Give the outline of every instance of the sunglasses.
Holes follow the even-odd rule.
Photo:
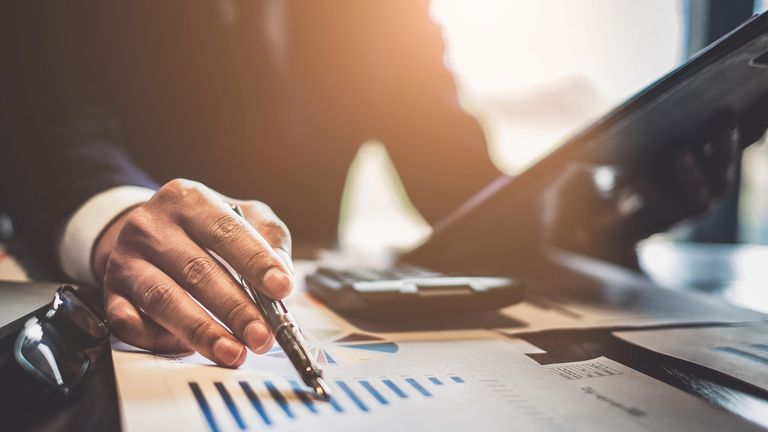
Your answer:
[[[100,317],[98,313],[83,301],[74,287],[65,284],[57,289],[50,307],[43,316],[30,318],[19,333],[14,345],[14,357],[23,370],[47,387],[64,396],[68,396],[83,379],[91,366],[92,361],[89,351],[103,345],[108,339],[110,333],[105,320]]]

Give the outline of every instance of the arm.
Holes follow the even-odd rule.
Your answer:
[[[379,139],[386,145],[410,197],[428,220],[433,223],[498,176],[499,172],[491,161],[482,129],[476,120],[461,109],[453,77],[443,63],[444,49],[441,30],[429,17],[429,0],[393,0],[382,1],[285,3],[294,26],[286,51],[296,83],[302,91],[302,101],[312,103],[326,128],[356,135],[360,140]]]
[[[411,2],[378,15],[384,19],[391,18],[397,31],[385,33],[378,43],[384,45],[377,50],[386,54],[385,62],[394,66],[381,72],[375,81],[382,110],[376,113],[374,129],[387,147],[411,199],[430,223],[434,224],[498,177],[501,173],[491,160],[485,134],[478,121],[461,107],[454,77],[445,64],[445,47],[441,27],[431,19],[428,2]]]
[[[410,1],[405,3],[382,2],[376,3],[377,13],[368,15],[374,27],[392,29],[377,34],[377,38],[368,40],[369,46],[360,47],[360,53],[373,52],[380,56],[366,71],[365,79],[376,84],[370,87],[372,99],[370,130],[384,142],[395,164],[410,198],[429,222],[434,224],[501,174],[492,162],[484,133],[478,121],[462,109],[453,75],[445,66],[445,48],[441,29],[430,17],[428,1]]]
[[[74,80],[69,79],[71,72],[52,54],[53,34],[44,30],[44,20],[37,19],[38,11],[8,7],[4,11],[0,24],[3,35],[0,50],[3,67],[0,73],[0,179],[0,202],[12,218],[18,235],[29,243],[34,256],[50,270],[57,270],[56,245],[68,218],[88,199],[98,193],[117,186],[130,185],[152,188],[157,187],[150,178],[132,164],[117,142],[118,130],[115,124],[88,111],[83,97],[86,93],[79,90]]]
[[[20,236],[31,243],[36,254],[54,266],[58,235],[63,231],[62,253],[81,256],[85,275],[75,275],[85,281],[93,273],[104,294],[105,311],[114,335],[138,347],[164,352],[195,350],[222,366],[237,367],[245,360],[245,346],[258,353],[270,349],[273,339],[258,310],[217,257],[221,257],[254,286],[274,298],[284,298],[293,287],[289,234],[285,226],[264,203],[235,201],[192,181],[175,180],[150,193],[157,185],[130,161],[120,145],[121,136],[115,122],[109,120],[108,110],[94,103],[86,110],[85,97],[94,93],[77,74],[79,65],[57,56],[79,58],[77,51],[63,49],[37,20],[37,10],[27,16],[11,16],[8,25],[23,33],[15,38],[2,38],[4,63],[2,89],[7,98],[0,98],[3,140],[0,156],[0,200],[16,222]],[[128,185],[147,188],[128,200],[113,198]],[[250,225],[234,214],[225,202],[241,204]],[[69,242],[70,237],[93,239],[92,254],[90,240]],[[80,232],[85,226],[86,235],[70,234]],[[11,47],[9,40],[22,42]]]
[[[375,59],[372,63],[350,68],[357,75],[345,77],[345,82],[354,82],[355,76],[363,77],[359,84],[367,96],[351,104],[367,115],[363,124],[387,145],[411,198],[430,222],[438,221],[500,175],[491,162],[484,135],[477,121],[461,109],[452,75],[444,66],[444,47],[440,30],[430,19],[428,3],[411,1],[406,4],[384,2],[376,3],[375,14],[366,9],[366,26],[384,30],[376,33],[377,38],[359,38],[354,46],[357,51],[351,58]],[[712,157],[705,157],[701,150],[705,142],[693,142],[677,154],[667,157],[633,179],[608,202],[595,191],[584,188],[584,179],[563,176],[552,188],[556,199],[547,201],[536,216],[537,226],[521,228],[518,214],[509,214],[507,225],[493,232],[519,230],[541,231],[538,240],[606,259],[632,264],[636,242],[653,233],[665,230],[676,223],[702,213],[730,187],[729,171],[735,159],[734,123],[719,125],[709,135]],[[481,254],[495,240],[475,237],[466,240],[477,243]],[[643,205],[630,211],[624,196],[642,200]]]

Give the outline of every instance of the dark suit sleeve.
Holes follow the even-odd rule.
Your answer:
[[[412,200],[429,222],[437,221],[500,174],[491,161],[484,134],[478,122],[461,108],[452,74],[444,66],[445,49],[441,29],[430,17],[428,0],[361,0],[352,2],[303,2],[296,12],[301,18],[295,26],[301,42],[291,47],[296,51],[303,50],[301,60],[296,68],[306,79],[317,83],[309,93],[321,100],[320,104],[332,102],[338,119],[326,119],[325,123],[336,129],[355,132],[362,139],[380,139],[386,146]],[[320,44],[312,41],[326,41],[333,36],[332,43]]]
[[[120,185],[156,187],[155,183],[131,162],[119,144],[119,130],[90,97],[87,87],[65,60],[68,54],[62,45],[65,41],[44,11],[26,7],[24,2],[10,2],[0,21],[2,31],[0,89],[0,207],[11,216],[17,236],[28,243],[32,252],[49,270],[57,268],[55,253],[59,234],[69,216],[90,197],[99,192]]]
[[[391,21],[397,23],[397,31],[385,34],[382,49],[389,59],[389,66],[379,80],[386,85],[379,86],[387,111],[379,114],[379,135],[387,147],[408,192],[414,203],[431,223],[440,219],[501,174],[491,161],[484,133],[477,120],[464,111],[460,105],[453,76],[447,69],[444,62],[445,48],[441,29],[430,17],[428,2],[410,2],[408,6],[389,11]]]

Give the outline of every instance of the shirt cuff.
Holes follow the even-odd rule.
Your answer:
[[[58,246],[58,256],[61,267],[67,276],[78,282],[97,285],[91,266],[91,257],[94,244],[108,224],[127,209],[145,202],[151,198],[155,191],[149,188],[134,186],[118,186],[96,194],[83,204],[71,217],[65,225],[61,239]]]

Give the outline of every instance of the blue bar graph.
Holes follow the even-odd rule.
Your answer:
[[[259,381],[258,388],[263,390],[257,391],[248,380],[237,381],[243,393],[232,393],[223,382],[213,382],[213,387],[217,390],[206,394],[200,384],[192,381],[187,382],[210,431],[219,432],[223,426],[220,422],[229,416],[240,430],[254,429],[254,425],[246,425],[247,415],[240,410],[246,409],[249,403],[266,426],[272,426],[282,421],[287,421],[301,415],[329,415],[331,408],[338,414],[357,409],[366,413],[374,409],[385,409],[400,400],[422,397],[428,398],[441,394],[441,390],[445,389],[453,384],[462,384],[466,381],[458,376],[452,375],[442,376],[426,375],[422,378],[411,377],[346,380],[334,380],[337,390],[327,401],[310,391],[298,379],[288,379],[280,382],[268,380]],[[733,347],[717,347],[718,350],[768,364],[768,359]],[[287,418],[275,414],[280,409]],[[217,403],[209,404],[217,398],[223,405]],[[267,401],[272,399],[276,406]],[[295,408],[301,404],[305,408]]]
[[[367,381],[365,380],[359,380],[360,384],[380,403],[383,405],[388,405],[388,401],[382,396],[380,392]]]
[[[272,422],[260,400],[253,390],[248,382],[244,381],[240,381],[239,383],[244,392],[254,408],[260,416],[265,423],[266,424],[271,426]]]
[[[398,396],[403,399],[408,398],[408,395],[398,386],[391,380],[389,379],[385,379],[381,381],[388,387]]]
[[[342,407],[334,396],[329,396],[328,401],[335,410],[340,413],[344,411]]]
[[[413,378],[406,378],[406,382],[407,382],[420,393],[424,396],[427,397],[431,397],[432,395],[430,392],[417,381]]]
[[[233,418],[241,430],[245,430],[246,426],[244,422],[234,401],[228,391],[221,382],[215,382],[214,384],[216,388],[221,396]]]
[[[298,381],[294,380],[290,380],[289,382],[291,385],[294,392],[299,398],[306,407],[313,413],[317,414],[318,411],[312,399],[308,393]]]
[[[367,406],[358,396],[347,384],[346,382],[342,381],[336,381],[336,383],[361,411],[366,412],[370,411]]]
[[[212,432],[219,432],[219,428],[216,422],[210,407],[198,384],[190,381],[189,386]]]
[[[280,392],[271,381],[265,381],[265,385],[273,398],[289,418],[295,418],[293,413],[287,401],[284,396]]]

